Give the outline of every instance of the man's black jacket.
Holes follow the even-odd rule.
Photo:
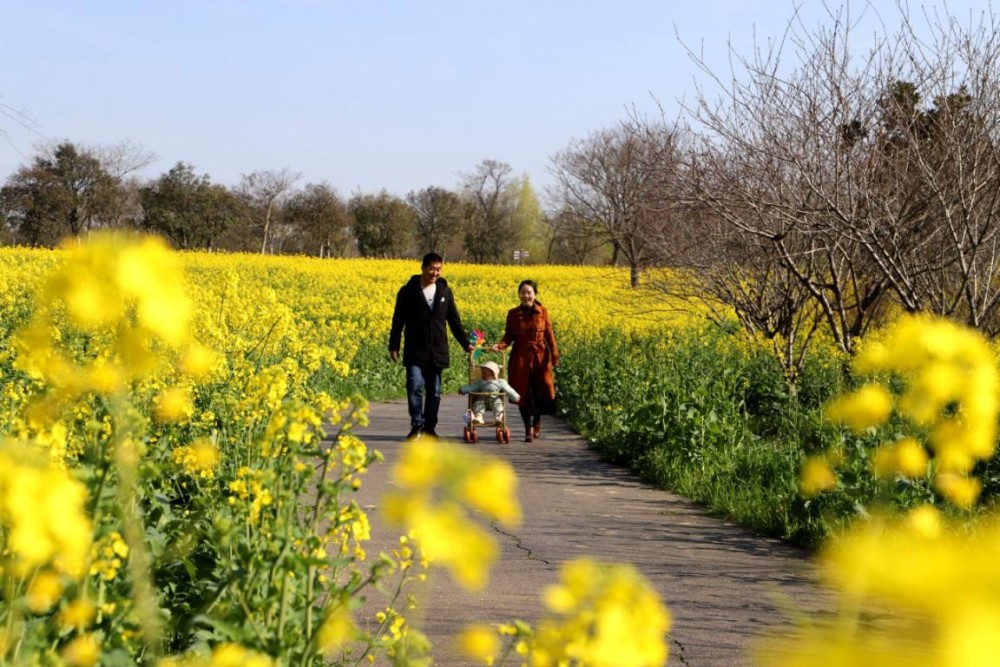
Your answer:
[[[421,275],[413,275],[397,294],[389,339],[389,351],[400,350],[401,336],[406,338],[403,350],[403,365],[433,366],[445,369],[450,363],[446,324],[450,327],[452,334],[463,348],[470,344],[455,303],[453,294],[445,279],[438,277],[432,309],[428,306],[420,284]]]

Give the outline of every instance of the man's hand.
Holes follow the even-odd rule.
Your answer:
[[[397,350],[389,350],[389,355],[392,361],[394,362],[398,361],[399,357],[399,351]]]

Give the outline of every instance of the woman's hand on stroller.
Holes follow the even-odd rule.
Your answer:
[[[500,343],[498,343],[491,345],[490,350],[493,352],[498,352],[500,351],[499,344]]]

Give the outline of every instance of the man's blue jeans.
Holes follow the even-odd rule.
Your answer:
[[[412,365],[406,367],[406,386],[411,427],[420,428],[426,431],[431,431],[435,429],[438,421],[438,413],[441,397],[441,387],[442,369],[438,368]]]

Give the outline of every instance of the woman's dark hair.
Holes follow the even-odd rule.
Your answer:
[[[518,294],[524,285],[531,286],[536,296],[535,303],[541,304],[541,302],[537,299],[538,289],[537,283],[533,280],[527,279],[521,281],[518,285]]]

